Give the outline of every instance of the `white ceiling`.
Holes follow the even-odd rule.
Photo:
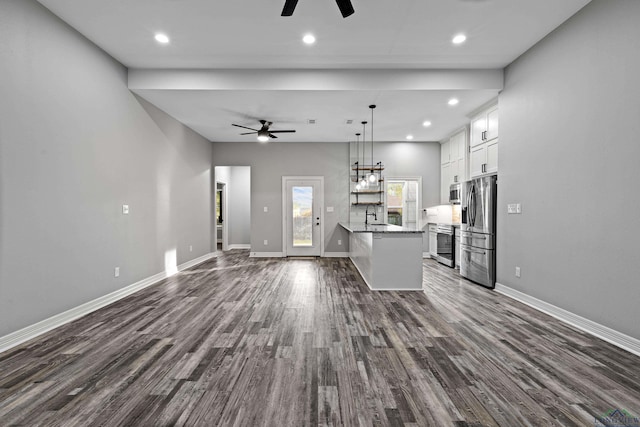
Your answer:
[[[261,69],[502,69],[591,0],[352,0],[356,13],[343,20],[334,0],[300,0],[293,17],[280,17],[283,0],[40,0],[46,7],[129,68],[156,69],[221,69],[238,68]],[[299,132],[281,136],[281,141],[345,141],[358,130],[342,124],[346,118],[361,120],[369,115],[368,105],[376,102],[376,133],[383,140],[403,139],[406,134],[413,133],[417,140],[440,140],[467,121],[466,115],[498,94],[495,88],[467,90],[456,108],[450,108],[443,102],[455,93],[441,90],[409,91],[377,90],[244,90],[236,88],[232,90],[136,90],[137,93],[212,141],[256,141],[249,136],[240,137],[231,122],[254,127],[253,117],[275,121],[274,129],[293,126]],[[469,37],[465,44],[455,47],[450,41],[454,34],[463,32]],[[172,39],[168,45],[160,45],[152,38],[156,32],[164,32]],[[307,31],[316,34],[317,44],[305,46],[300,39]],[[430,129],[423,129],[421,124],[426,118],[434,122]],[[317,119],[317,125],[306,125],[307,119]]]

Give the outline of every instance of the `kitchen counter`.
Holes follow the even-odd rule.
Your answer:
[[[352,223],[342,223],[341,221],[340,225],[344,228],[351,233],[364,233],[368,232],[381,233],[417,233],[421,234],[425,231],[412,228],[404,227],[388,224],[374,224]]]
[[[349,257],[367,285],[373,290],[422,290],[422,236],[425,231],[392,225],[380,225],[356,223],[339,223],[343,228],[350,232],[350,248]]]

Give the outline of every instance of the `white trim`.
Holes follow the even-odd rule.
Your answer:
[[[422,255],[423,259],[431,258],[431,254],[428,252],[423,252]]]
[[[249,244],[229,244],[227,248],[228,250],[239,249],[251,249],[251,245]]]
[[[153,285],[166,278],[172,276],[165,272],[161,272],[125,287],[63,312],[14,332],[0,338],[0,353],[1,353],[38,336],[77,319],[117,301],[138,291]],[[185,270],[210,259],[216,257],[216,253],[209,253],[202,256],[186,262],[177,267],[178,271]]]
[[[325,252],[324,257],[331,258],[348,258],[349,256],[349,252]]]
[[[572,326],[610,343],[634,354],[640,356],[640,340],[617,331],[583,317],[514,289],[496,282],[495,291],[501,294],[523,303],[560,320]]]
[[[283,252],[251,252],[250,254],[250,258],[281,258],[284,256]]]

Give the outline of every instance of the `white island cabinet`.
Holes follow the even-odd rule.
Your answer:
[[[344,223],[339,224],[350,233],[350,258],[371,290],[422,290],[422,254],[423,230],[419,230],[391,225],[371,225]]]

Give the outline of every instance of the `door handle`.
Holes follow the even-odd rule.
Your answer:
[[[472,253],[483,254],[481,255],[486,255],[486,252],[484,251],[474,251],[466,247],[462,246],[461,249],[461,251]]]

